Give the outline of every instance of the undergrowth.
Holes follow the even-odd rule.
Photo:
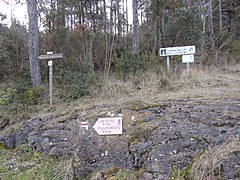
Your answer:
[[[233,139],[218,146],[212,148],[210,147],[200,152],[198,156],[193,159],[192,164],[191,164],[187,167],[181,170],[175,167],[173,169],[171,180],[224,180],[223,171],[224,171],[222,167],[223,164],[226,159],[231,155],[239,151],[240,147],[240,143],[238,139]]]
[[[2,148],[0,150],[0,179],[10,180],[15,179],[22,179],[26,180],[37,179],[72,179],[73,175],[72,164],[72,159],[70,158],[62,159],[58,159],[54,157],[48,157],[39,152],[37,152],[30,148],[26,145],[22,145],[13,150]]]

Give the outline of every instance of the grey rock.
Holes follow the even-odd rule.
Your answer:
[[[92,127],[98,117],[88,119],[89,125],[89,129],[79,127],[80,123],[75,117],[62,121],[56,116],[51,116],[44,118],[35,118],[26,122],[19,130],[11,134],[0,137],[0,141],[4,143],[7,147],[13,148],[23,143],[27,144],[31,147],[48,155],[55,156],[73,156],[75,160],[74,167],[75,175],[80,178],[87,177],[90,173],[97,172],[102,172],[96,175],[91,178],[100,179],[105,176],[104,172],[108,169],[114,166],[131,170],[136,171],[140,168],[145,169],[145,173],[138,179],[157,179],[162,180],[170,178],[174,167],[182,170],[190,165],[195,157],[199,155],[202,150],[219,145],[232,139],[240,137],[239,126],[240,128],[239,116],[228,114],[230,115],[223,114],[226,109],[233,114],[240,111],[240,99],[223,99],[216,102],[201,102],[195,103],[188,100],[166,102],[166,106],[156,107],[152,107],[133,113],[148,114],[148,116],[142,118],[142,122],[132,121],[125,128],[124,135],[108,136],[99,136]],[[239,150],[225,159],[222,168],[225,179],[235,179],[239,178],[240,157]],[[136,143],[132,145],[127,136],[131,133],[131,128],[137,128],[140,123],[144,123],[154,129]],[[134,112],[126,110],[127,113]]]
[[[8,118],[4,118],[1,122],[0,120],[0,130],[5,128],[5,127],[9,125],[10,120]]]

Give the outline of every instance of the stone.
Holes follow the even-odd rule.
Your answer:
[[[5,127],[9,125],[10,120],[8,118],[4,118],[1,122],[0,120],[0,130],[4,129]]]
[[[109,136],[99,136],[92,127],[96,121],[101,115],[94,117],[88,119],[89,129],[81,128],[78,120],[73,118],[67,119],[63,122],[59,121],[60,117],[56,115],[52,115],[44,118],[36,118],[26,121],[19,130],[12,133],[1,136],[0,141],[8,147],[13,148],[21,144],[27,144],[36,150],[51,156],[73,156],[75,161],[74,166],[75,177],[84,178],[95,172],[100,172],[91,177],[97,179],[104,178],[105,173],[101,174],[105,170],[115,166],[119,169],[123,168],[133,171],[143,168],[145,171],[139,179],[169,179],[173,171],[173,167],[177,167],[180,171],[189,166],[192,162],[204,149],[217,146],[234,138],[240,138],[239,126],[240,128],[239,117],[235,115],[227,116],[224,113],[225,108],[233,114],[237,114],[240,110],[240,99],[231,100],[223,99],[214,100],[205,102],[204,100],[194,103],[194,100],[187,100],[167,101],[164,106],[160,106],[145,108],[140,110],[136,109],[124,110],[130,114],[134,114],[135,120],[123,118],[124,126],[124,131],[123,135]],[[229,155],[224,161],[223,166],[223,174],[226,179],[237,179],[239,176],[240,159],[239,151]],[[130,142],[129,138],[132,132],[136,132],[139,128],[139,141],[134,142]],[[143,125],[152,128],[151,132],[148,128],[144,129]],[[93,109],[94,113],[97,111]]]

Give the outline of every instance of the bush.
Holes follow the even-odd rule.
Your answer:
[[[129,77],[129,75],[134,74],[138,71],[143,69],[144,68],[144,64],[143,60],[138,53],[127,52],[122,58],[117,59],[114,63],[116,73],[125,79]]]
[[[12,88],[8,87],[10,88],[5,88],[0,90],[0,105],[8,105],[13,100],[14,96],[16,90]]]
[[[44,88],[41,86],[38,86],[31,88],[27,91],[26,96],[26,102],[30,103],[31,104],[38,104],[43,97],[44,95]]]
[[[71,71],[63,68],[56,70],[55,81],[56,79],[56,85],[59,90],[60,98],[61,99],[67,100],[76,99],[91,94],[91,87],[96,81],[96,77],[92,72],[87,70],[89,68],[85,67],[87,68],[83,68],[83,70],[75,69]]]

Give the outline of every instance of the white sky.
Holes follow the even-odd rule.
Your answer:
[[[0,12],[7,15],[7,19],[5,19],[2,22],[0,18],[0,23],[5,24],[7,24],[9,27],[11,23],[11,16],[13,20],[14,19],[15,19],[21,23],[19,24],[26,25],[27,25],[28,22],[27,17],[27,9],[26,2],[23,4],[18,3],[16,2],[20,0],[0,0]],[[129,20],[129,24],[132,24],[132,16],[131,18],[132,10],[132,0],[128,1]],[[23,2],[22,0],[21,2]]]
[[[10,25],[11,23],[11,16],[14,19],[18,20],[21,23],[19,24],[26,25],[27,23],[27,9],[26,4],[20,5],[22,4],[16,3],[18,1],[14,0],[3,0],[9,4],[7,4],[5,3],[0,0],[0,12],[7,15],[7,20],[6,18],[3,22],[2,20],[1,23]]]

